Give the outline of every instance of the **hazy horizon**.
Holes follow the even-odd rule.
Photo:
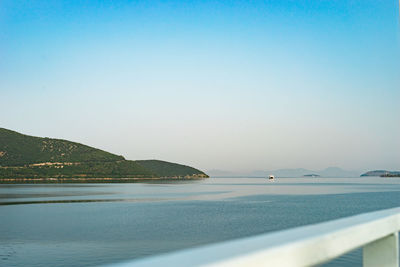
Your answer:
[[[335,166],[347,170],[400,169],[400,33],[398,1],[274,1],[256,2],[236,1],[227,3],[207,1],[118,2],[86,1],[7,1],[0,2],[0,127],[30,135],[71,140],[121,155],[128,159],[158,159],[189,165],[204,170],[218,169],[237,172],[247,170],[272,170],[286,168],[302,168],[316,170]]]

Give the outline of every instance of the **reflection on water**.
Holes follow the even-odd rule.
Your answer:
[[[380,209],[400,206],[400,181],[396,179],[370,178],[336,179],[313,178],[279,179],[271,183],[267,179],[254,178],[226,179],[228,178],[183,182],[165,182],[125,184],[64,184],[0,185],[0,265],[9,266],[90,266],[141,257],[206,244],[309,224]],[[361,263],[360,250],[332,262],[333,266],[353,266]]]
[[[45,200],[39,201],[21,201],[15,202],[9,201],[0,203],[0,205],[16,205],[35,204],[42,204],[63,203],[79,203],[100,202],[118,202],[122,201],[129,202],[147,202],[162,201],[167,199],[158,199],[154,198],[152,199],[95,199],[75,200],[51,200],[43,201]]]

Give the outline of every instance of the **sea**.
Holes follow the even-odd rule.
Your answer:
[[[133,183],[69,184],[48,184],[0,185],[0,266],[94,266],[112,264],[206,245],[340,218],[357,214],[400,206],[400,178],[363,177],[359,178],[311,178],[277,178],[273,181],[263,178],[211,178],[202,180],[182,181],[158,181]],[[361,250],[356,250],[328,263],[323,266],[361,266],[362,262]]]

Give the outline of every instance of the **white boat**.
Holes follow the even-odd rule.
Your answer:
[[[275,178],[275,176],[273,175],[269,175],[268,179],[270,180],[274,180]]]

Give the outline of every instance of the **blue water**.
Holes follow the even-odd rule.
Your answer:
[[[0,185],[0,266],[90,266],[117,262],[217,242],[310,224],[375,210],[400,206],[400,182],[396,180],[368,179],[351,178],[325,181],[321,178],[317,180],[307,179],[286,179],[272,184],[260,179],[215,179],[190,183],[142,184],[54,185],[22,185],[12,186]],[[357,251],[348,254],[328,264],[330,266],[354,266],[361,265],[361,252]]]

